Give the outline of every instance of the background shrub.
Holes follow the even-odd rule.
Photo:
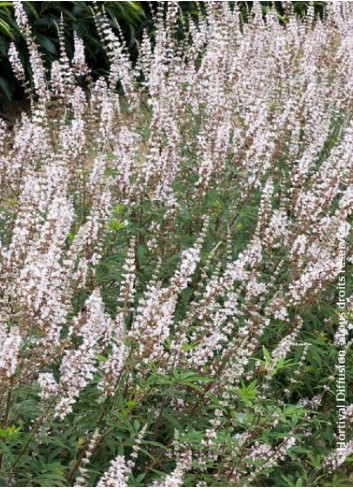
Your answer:
[[[92,2],[79,1],[75,2],[27,1],[23,3],[31,23],[33,34],[41,48],[44,61],[47,68],[59,55],[59,47],[57,29],[62,15],[65,27],[64,31],[66,47],[69,55],[73,54],[73,32],[76,31],[85,44],[87,61],[94,77],[106,74],[109,68],[108,61],[100,41],[97,37],[92,16]],[[0,1],[0,110],[3,116],[12,120],[21,108],[5,102],[10,101],[20,102],[20,107],[24,102],[24,95],[21,86],[13,75],[7,56],[10,41],[18,42],[21,59],[28,77],[30,73],[27,58],[27,54],[23,37],[15,21],[12,1]],[[111,26],[115,31],[119,25],[130,52],[132,59],[136,59],[137,51],[136,43],[141,41],[143,29],[147,29],[153,37],[153,24],[151,6],[154,10],[158,2],[152,2],[106,1],[99,3],[104,4]],[[195,19],[204,9],[204,4],[197,6],[197,2],[181,2],[179,6],[185,17],[190,15]],[[273,3],[276,8],[281,19],[285,22],[286,13],[280,2],[265,2],[261,2],[264,15]],[[309,2],[293,2],[295,11],[299,15],[304,16]],[[245,21],[253,2],[239,2],[240,8]],[[312,2],[315,6],[315,12],[322,14],[325,2]]]

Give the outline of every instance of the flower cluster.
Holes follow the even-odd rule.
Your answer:
[[[285,20],[269,8],[265,17],[258,1],[243,19],[241,2],[204,2],[197,20],[180,16],[178,2],[156,2],[153,37],[144,32],[135,61],[131,61],[120,29],[115,30],[99,4],[92,7],[97,32],[110,62],[109,74],[94,79],[86,62],[84,44],[75,32],[73,58],[66,52],[64,20],[58,27],[60,55],[47,72],[22,3],[15,1],[15,16],[27,44],[32,72],[28,81],[14,43],[7,56],[30,101],[30,110],[21,114],[11,131],[0,120],[0,382],[1,440],[9,438],[12,447],[0,459],[0,480],[11,485],[29,485],[22,474],[30,474],[30,483],[41,485],[49,444],[51,469],[63,474],[66,485],[109,487],[141,486],[266,485],[303,482],[301,468],[319,458],[326,468],[343,470],[352,450],[352,408],[348,409],[346,451],[338,453],[331,435],[322,435],[322,426],[335,423],[332,392],[326,383],[334,375],[337,352],[336,282],[342,271],[341,241],[346,242],[346,272],[352,271],[353,164],[353,85],[353,6],[347,2],[329,2],[323,20],[310,9],[305,21],[296,16],[290,2],[284,2]],[[351,323],[353,290],[347,279],[346,315]],[[311,464],[307,484],[315,485],[323,477]],[[293,474],[286,473],[285,458],[290,455]],[[349,325],[346,340],[351,347]]]

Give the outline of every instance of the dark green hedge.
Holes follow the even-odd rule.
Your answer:
[[[72,52],[72,43],[73,31],[75,30],[85,43],[88,62],[92,69],[94,77],[105,73],[107,66],[107,60],[101,48],[92,16],[92,2],[86,1],[74,1],[70,2],[54,1],[42,1],[36,2],[28,1],[23,3],[30,20],[33,32],[48,65],[58,56],[58,45],[57,26],[63,16],[68,53]],[[0,1],[0,116],[2,116],[5,109],[5,101],[22,100],[23,94],[21,88],[13,76],[7,55],[10,42],[15,41],[19,48],[21,57],[29,76],[26,47],[23,39],[14,19],[12,1]],[[105,1],[98,4],[103,5],[114,28],[119,23],[132,56],[136,56],[136,42],[140,37],[145,27],[152,31],[151,7],[155,9],[157,2]],[[180,6],[184,14],[189,14],[195,17],[198,13],[197,2],[180,2]],[[281,2],[261,2],[264,11],[273,3],[285,22],[285,15]],[[307,7],[310,2],[293,2],[294,8],[299,15],[305,15]],[[238,2],[245,20],[251,10],[253,2]],[[314,2],[316,11],[322,14],[325,2]],[[206,2],[200,2],[201,11]]]

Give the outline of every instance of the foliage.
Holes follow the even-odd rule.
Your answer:
[[[85,60],[83,40],[75,36],[73,53],[67,51],[62,27],[54,44],[60,53],[48,73],[22,3],[15,3],[15,16],[29,54],[23,68],[17,43],[10,46],[9,62],[30,100],[30,107],[10,130],[0,121],[0,406],[0,482],[2,486],[49,487],[256,486],[342,486],[351,484],[353,399],[348,389],[344,413],[347,439],[342,454],[337,449],[339,414],[335,401],[339,351],[346,352],[346,386],[352,383],[351,329],[344,342],[340,336],[337,283],[344,277],[347,321],[351,321],[353,298],[352,236],[353,164],[351,70],[353,63],[351,28],[353,8],[331,6],[325,19],[316,18],[312,9],[303,21],[292,12],[285,23],[270,9],[264,21],[260,4],[254,4],[246,26],[237,5],[225,2],[207,3],[199,17],[183,23],[176,3],[161,4],[156,12],[153,38],[143,36],[135,63],[131,62],[126,46],[111,26],[111,18],[97,9],[93,21],[110,65],[107,74],[95,80]],[[346,259],[343,269],[339,247],[344,243]]]
[[[59,55],[59,47],[57,29],[62,16],[65,28],[65,39],[68,52],[71,56],[73,52],[73,32],[75,31],[85,43],[87,59],[96,77],[107,72],[108,66],[101,44],[97,37],[92,14],[93,3],[82,1],[63,2],[35,1],[24,2],[24,7],[30,19],[33,34],[40,47],[46,63],[48,67]],[[23,37],[16,23],[13,12],[13,2],[0,1],[0,8],[0,89],[7,99],[12,99],[17,84],[7,59],[8,48],[10,42],[16,40],[19,44],[21,58],[25,65],[28,74],[30,69],[26,62],[27,55]],[[136,38],[140,36],[142,30],[148,23],[145,12],[139,2],[125,1],[121,2],[111,1],[105,1],[104,6],[112,26],[117,28],[118,23],[130,47],[134,46]],[[17,87],[17,97],[20,91]]]
[[[57,28],[63,15],[66,45],[69,54],[73,54],[73,31],[76,31],[85,44],[88,63],[95,77],[107,73],[108,63],[100,42],[96,35],[94,23],[92,17],[92,2],[78,1],[61,2],[43,1],[25,1],[24,6],[31,22],[33,33],[40,47],[47,66],[51,64],[53,60],[58,58],[59,48],[57,33]],[[143,29],[147,28],[153,37],[153,25],[152,16],[157,2],[104,1],[104,5],[112,26],[115,30],[119,26],[128,45],[132,59],[136,57],[137,42],[141,41]],[[21,88],[13,74],[7,59],[9,43],[15,40],[20,44],[21,61],[25,64],[28,75],[30,70],[27,64],[27,56],[21,33],[17,26],[14,18],[12,1],[0,1],[0,101],[11,100],[15,98],[19,98],[22,93]],[[204,5],[197,2],[181,2],[179,6],[186,20],[189,15],[196,19],[204,9]],[[286,14],[280,2],[261,2],[264,14],[274,4],[279,16],[285,22]],[[305,16],[309,2],[293,2],[295,12],[301,16]],[[247,19],[249,10],[251,10],[253,2],[238,2],[244,19]],[[316,13],[323,14],[325,2],[313,2]],[[178,33],[183,33],[181,28]]]

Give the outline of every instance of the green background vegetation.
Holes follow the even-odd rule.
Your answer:
[[[75,30],[85,43],[87,60],[95,77],[105,74],[108,68],[107,58],[98,39],[92,15],[93,2],[83,1],[62,2],[58,1],[27,1],[23,3],[30,20],[33,33],[41,49],[45,61],[47,65],[57,58],[59,50],[57,30],[62,15],[65,27],[65,38],[69,55],[73,49],[73,34]],[[24,95],[21,87],[13,75],[7,54],[10,42],[15,42],[19,48],[22,61],[29,77],[28,57],[24,40],[15,21],[12,1],[0,1],[0,116],[11,119],[11,113],[18,110],[17,105],[9,102],[17,101],[22,106]],[[145,28],[153,36],[152,10],[156,8],[158,2],[110,1],[98,2],[103,4],[112,26],[116,31],[120,27],[132,57],[135,57],[138,43]],[[180,2],[180,7],[185,17],[190,15],[195,19],[205,7],[205,2],[188,2]],[[280,2],[261,2],[264,12],[274,4],[284,23],[287,17]],[[305,16],[310,1],[293,2],[295,10],[298,15]],[[238,2],[243,17],[246,21],[253,2]],[[317,13],[323,15],[325,2],[313,2]]]

